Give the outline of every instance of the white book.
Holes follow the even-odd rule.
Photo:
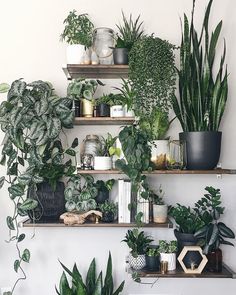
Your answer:
[[[125,219],[125,223],[130,223],[131,221],[131,213],[129,209],[129,205],[131,202],[131,182],[129,181],[125,181],[124,184],[125,191],[124,195],[125,201],[124,200],[125,208],[125,214],[124,212]]]
[[[123,179],[119,179],[118,182],[118,221],[119,223],[123,223],[125,222],[124,219],[124,181]]]

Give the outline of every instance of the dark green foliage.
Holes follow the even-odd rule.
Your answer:
[[[204,254],[210,252],[219,248],[220,244],[224,244],[234,246],[233,244],[225,239],[235,239],[235,235],[233,231],[223,223],[219,221],[220,217],[224,212],[225,207],[221,207],[221,197],[220,190],[212,187],[206,187],[205,189],[208,193],[195,204],[195,210],[199,215],[204,222],[205,226],[195,233],[195,236],[200,239],[199,244],[204,247]]]
[[[144,32],[142,28],[143,22],[139,22],[140,16],[140,14],[134,21],[131,13],[128,20],[122,11],[123,24],[121,25],[116,25],[118,29],[118,35],[116,47],[121,48],[126,48],[129,50],[131,50],[134,44],[143,36]]]
[[[137,257],[139,255],[145,254],[146,251],[148,247],[153,240],[150,236],[145,235],[144,231],[141,231],[141,232],[136,228],[132,230],[128,230],[125,236],[125,237],[126,238],[121,241],[127,243],[127,244],[131,251],[130,251],[133,257]]]
[[[108,257],[107,265],[105,277],[104,281],[103,278],[102,270],[97,277],[95,257],[92,261],[90,265],[86,276],[86,280],[84,281],[78,269],[75,263],[72,271],[70,271],[65,265],[61,264],[64,270],[60,280],[59,287],[59,291],[56,287],[57,294],[62,295],[117,295],[123,291],[124,285],[124,281],[120,284],[118,288],[114,292],[114,288],[112,272],[112,260],[110,252]],[[67,278],[66,273],[69,275],[72,280],[72,284],[70,285]]]
[[[159,240],[159,247],[158,249],[159,253],[176,253],[178,249],[177,245],[177,241],[175,240],[173,240],[169,242],[165,240]]]
[[[127,110],[132,110],[133,108],[134,102],[136,95],[132,88],[131,84],[129,80],[128,81],[123,78],[122,77],[122,82],[121,87],[114,87],[114,89],[118,90],[122,100],[122,105],[126,105],[127,106]]]
[[[94,97],[94,93],[95,93],[98,86],[98,81],[96,80],[88,80],[81,78],[77,78],[79,79],[75,79],[70,83],[69,84],[67,90],[67,95],[70,99],[74,100],[78,100],[77,101],[83,98],[85,98],[88,100],[92,100]]]
[[[78,15],[75,9],[73,12],[72,10],[64,21],[65,27],[63,32],[61,35],[61,40],[65,40],[68,44],[78,44],[85,45],[88,49],[92,44],[92,34],[94,26],[92,22],[90,20],[88,16],[88,14],[82,14]]]
[[[109,157],[115,155],[120,156],[120,152],[121,152],[119,148],[115,148],[115,143],[118,137],[114,137],[109,133],[108,132],[106,139],[105,137],[101,137],[100,142],[101,140],[101,147],[97,150],[97,154],[98,156]]]
[[[221,20],[209,37],[208,27],[210,12],[213,0],[210,0],[207,6],[200,36],[198,34],[194,26],[193,21],[195,4],[195,0],[193,0],[193,7],[191,24],[185,14],[182,26],[182,39],[180,51],[180,68],[178,71],[180,100],[178,101],[177,97],[173,97],[173,109],[184,131],[217,131],[219,127],[224,111],[228,94],[228,78],[227,67],[224,67],[226,48],[224,42],[224,48],[219,67],[216,72],[215,58],[217,43],[219,38],[222,26]]]
[[[104,203],[100,204],[99,205],[99,211],[100,209],[102,213],[107,212],[111,212],[115,214],[117,213],[118,209],[118,204],[107,200]]]
[[[129,78],[131,81],[132,88],[136,95],[134,104],[135,113],[142,117],[143,116],[150,115],[154,109],[159,109],[159,111],[168,113],[173,95],[174,95],[176,78],[176,72],[173,51],[176,47],[166,41],[162,40],[151,35],[151,36],[141,38],[140,40],[135,43],[129,55]]]
[[[114,179],[110,179],[105,182],[101,180],[97,180],[95,184],[96,187],[98,191],[111,191],[113,186],[115,182],[115,180]]]

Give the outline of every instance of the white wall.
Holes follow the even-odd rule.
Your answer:
[[[65,94],[67,82],[61,68],[65,60],[65,44],[59,43],[59,36],[63,29],[63,21],[68,12],[74,8],[81,12],[86,12],[90,14],[96,26],[106,26],[115,28],[115,24],[121,19],[121,9],[136,16],[141,13],[147,33],[155,32],[158,37],[170,40],[172,43],[179,44],[180,36],[180,28],[179,17],[183,15],[184,11],[189,13],[191,9],[191,0],[131,0],[127,1],[95,0],[37,0],[6,1],[0,0],[0,81],[9,82],[22,77],[28,82],[40,79],[51,81],[61,95]],[[48,295],[55,294],[54,287],[58,283],[61,272],[61,268],[58,262],[58,258],[70,267],[76,261],[84,272],[92,258],[96,257],[100,269],[105,265],[109,250],[112,250],[115,276],[117,283],[126,278],[126,289],[124,294],[173,294],[192,295],[213,293],[217,295],[224,294],[231,295],[235,294],[236,280],[228,279],[160,279],[152,288],[148,285],[140,285],[133,283],[124,271],[124,258],[128,251],[127,247],[120,242],[125,234],[125,229],[111,228],[95,229],[89,228],[47,229],[35,229],[35,237],[31,239],[34,231],[30,229],[24,230],[29,238],[23,245],[31,249],[32,259],[30,263],[26,268],[28,279],[17,288],[15,295]],[[224,167],[236,168],[235,150],[236,146],[236,120],[235,113],[236,103],[234,99],[236,93],[234,82],[236,78],[236,40],[235,36],[236,24],[235,14],[236,2],[232,0],[214,0],[212,23],[224,19],[223,33],[227,42],[227,58],[230,75],[229,80],[229,101],[222,126],[224,134],[221,162]],[[204,176],[169,176],[151,177],[151,181],[158,186],[162,182],[170,203],[180,202],[191,204],[202,196],[205,185],[211,185],[222,189],[224,204],[227,208],[224,220],[236,231],[236,200],[235,196],[236,188],[236,176],[225,176],[221,179],[211,176]],[[0,286],[11,286],[15,278],[13,263],[16,254],[13,246],[5,243],[8,233],[5,223],[6,216],[12,212],[6,189],[1,190],[0,205]],[[83,138],[86,133],[103,132],[99,127],[86,127],[81,128],[77,127],[68,133],[70,137],[79,136]],[[232,247],[222,247],[225,261],[236,270],[236,250]],[[163,230],[153,229],[148,231],[153,234],[156,239],[173,237],[172,230]],[[207,0],[197,1],[196,23],[200,25]],[[176,124],[172,129],[170,133],[176,137],[180,127]],[[5,174],[5,169],[1,166],[0,175]],[[108,131],[115,133],[114,129],[109,126]],[[0,139],[4,136],[0,132]]]

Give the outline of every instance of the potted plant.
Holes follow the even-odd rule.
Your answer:
[[[95,155],[94,158],[94,170],[108,170],[112,169],[112,156],[115,155],[119,156],[121,151],[120,150],[119,148],[114,147],[117,137],[112,137],[112,135],[108,133],[107,138],[101,137],[101,146],[97,151],[96,157]]]
[[[180,51],[180,69],[178,70],[179,82],[179,92],[180,96],[179,100],[174,95],[172,105],[174,111],[182,126],[183,132],[179,134],[180,140],[186,144],[185,161],[187,169],[203,169],[207,170],[216,168],[220,156],[222,132],[218,132],[228,96],[228,77],[227,68],[224,64],[225,60],[225,43],[222,57],[218,68],[215,63],[216,48],[222,25],[221,20],[211,34],[209,34],[208,26],[211,7],[213,0],[209,1],[205,14],[200,36],[199,38],[193,22],[195,4],[195,0],[193,0],[193,6],[191,22],[190,25],[186,15],[184,15],[184,22],[182,34],[182,39]]]
[[[234,246],[234,245],[226,239],[235,239],[235,235],[233,231],[227,226],[223,222],[219,221],[221,216],[224,212],[225,208],[221,206],[221,195],[220,190],[212,187],[207,187],[204,189],[208,192],[195,204],[195,211],[199,214],[206,225],[196,232],[195,232],[194,236],[199,239],[198,244],[203,247],[203,253],[207,255],[208,261],[206,268],[210,271],[217,272],[222,272],[222,251],[219,246],[223,244]]]
[[[117,87],[114,87],[114,89],[118,90],[122,97],[122,99],[124,107],[124,113],[125,117],[134,117],[134,112],[133,108],[135,97],[135,93],[132,89],[130,82],[131,81],[126,81],[126,80],[122,78],[122,81],[121,88]]]
[[[67,64],[79,64],[83,63],[83,58],[86,48],[89,48],[92,44],[92,35],[94,26],[90,19],[89,20],[88,14],[77,14],[76,10],[72,10],[69,14],[64,21],[65,27],[63,32],[61,35],[61,40],[63,41],[65,40],[68,44],[66,53],[67,59]]]
[[[102,221],[108,223],[114,222],[116,220],[117,216],[118,208],[118,204],[107,200],[103,203],[99,204],[98,208],[102,213]]]
[[[23,241],[26,235],[19,231],[19,218],[28,214],[29,210],[34,210],[38,205],[38,201],[26,194],[29,188],[33,188],[37,192],[37,186],[44,181],[42,169],[52,159],[48,159],[48,152],[52,149],[51,154],[55,163],[60,164],[64,155],[55,144],[59,139],[59,134],[63,128],[72,128],[74,117],[73,113],[68,106],[70,104],[70,100],[66,98],[60,98],[55,94],[51,84],[43,81],[35,81],[28,84],[21,79],[13,82],[8,92],[7,101],[3,101],[0,106],[1,128],[5,134],[5,138],[3,142],[1,164],[7,166],[7,178],[2,177],[0,182],[2,187],[5,181],[8,182],[8,190],[10,199],[14,207],[13,215],[7,217],[7,224],[11,234],[11,240],[16,244],[18,256],[15,262],[15,272],[22,270],[24,262],[29,262],[30,258],[30,253],[29,249],[19,250],[18,243]],[[77,168],[70,163],[64,164],[72,166],[68,174],[74,173]],[[66,153],[74,155],[75,151],[69,147],[66,151]],[[17,280],[12,291],[13,292],[19,280]],[[77,145],[76,140],[73,144]]]
[[[153,246],[151,246],[147,249],[145,257],[146,263],[146,269],[149,271],[157,271],[159,270],[160,260],[160,254],[158,248]]]
[[[58,295],[80,294],[87,295],[95,294],[97,295],[101,295],[105,294],[110,295],[117,295],[122,292],[124,285],[124,281],[120,284],[118,288],[114,292],[114,286],[112,272],[112,261],[111,254],[109,251],[109,256],[106,269],[105,280],[103,280],[103,275],[101,270],[97,278],[96,271],[96,266],[95,257],[91,262],[86,276],[86,280],[84,280],[79,272],[77,265],[75,263],[72,270],[69,270],[65,265],[60,262],[64,270],[61,277],[58,289],[56,287],[56,291]],[[66,275],[68,274],[72,282],[71,287]]]
[[[159,246],[158,250],[160,254],[160,261],[167,261],[168,263],[168,271],[172,271],[176,269],[176,253],[178,248],[177,247],[177,241],[175,240],[168,242],[165,240],[160,240],[159,242]]]
[[[175,46],[166,41],[165,41],[152,35],[143,37],[136,42],[135,43],[132,48],[129,55],[129,78],[131,82],[132,88],[136,95],[134,103],[134,107],[135,115],[142,117],[148,116],[155,110],[160,109],[158,110],[167,114],[171,106],[172,96],[174,95],[176,82],[176,70],[175,66],[174,53]]]
[[[76,114],[79,116],[80,114],[85,117],[93,117],[94,103],[94,93],[95,93],[99,83],[101,85],[100,81],[92,80],[78,79],[74,79],[68,86],[67,90],[67,94],[69,98],[73,100],[75,103]],[[80,101],[82,104],[82,111],[77,111],[80,107]]]
[[[115,182],[115,180],[114,179],[110,179],[106,181],[101,180],[97,180],[95,184],[96,187],[98,192],[96,197],[95,199],[98,204],[104,203],[105,201],[109,199],[109,193],[112,189]]]
[[[124,106],[124,101],[122,95],[118,93],[119,94],[115,94],[111,93],[110,95],[109,93],[109,100],[108,104],[110,105],[110,116],[115,118],[118,117],[124,117],[125,113]]]
[[[140,14],[136,20],[132,20],[132,14],[130,14],[129,20],[127,19],[122,10],[123,24],[121,25],[116,25],[118,29],[117,39],[116,41],[116,45],[113,51],[114,64],[119,64],[124,65],[128,64],[128,56],[129,52],[134,44],[142,37],[144,32],[142,28],[142,26],[143,22],[139,23],[140,16]]]
[[[65,189],[65,198],[66,202],[65,206],[67,211],[72,211],[85,212],[96,209],[97,205],[95,198],[97,195],[97,189],[95,185],[93,177],[90,175],[72,175],[67,182],[67,185]]]
[[[152,154],[151,159],[154,164],[156,169],[166,169],[168,161],[169,155],[169,139],[167,139],[166,134],[168,130],[170,125],[173,120],[169,121],[168,114],[169,113],[161,111],[158,109],[154,109],[149,116],[141,117],[139,122],[140,128],[144,130],[149,136],[152,143]]]
[[[110,117],[110,103],[109,105],[110,100],[109,95],[107,95],[103,94],[102,96],[95,100],[96,110],[96,116],[99,117]]]
[[[153,209],[153,222],[156,223],[165,223],[167,222],[168,210],[168,205],[164,203],[163,196],[164,198],[164,193],[161,186],[160,186],[157,194],[150,190],[149,199],[151,201]]]
[[[144,231],[138,231],[140,230],[136,228],[132,230],[128,230],[125,236],[125,239],[121,240],[126,243],[127,243],[128,247],[130,248],[129,263],[131,267],[135,270],[139,270],[145,267],[146,263],[145,262],[145,253],[148,247],[153,240],[152,238],[144,233]]]

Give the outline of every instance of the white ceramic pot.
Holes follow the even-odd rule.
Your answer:
[[[164,204],[165,205],[157,205],[153,204],[153,221],[156,223],[166,223],[167,221],[168,209],[168,205]]]
[[[111,170],[112,168],[112,159],[111,157],[107,157],[95,156],[94,159],[94,170]]]
[[[125,115],[125,117],[135,117],[134,111],[132,109],[130,110],[127,109],[127,105],[126,104],[124,109]]]
[[[166,169],[167,167],[167,162],[169,155],[169,140],[154,140],[152,146],[152,153],[151,160],[155,165],[157,170],[158,169]]]
[[[115,106],[111,106],[110,111],[110,116],[113,117],[124,117],[125,114],[124,109],[122,105],[113,105]]]
[[[172,271],[176,269],[176,253],[160,253],[160,261],[167,261],[168,263],[168,271]]]
[[[135,270],[140,270],[146,266],[146,264],[145,255],[138,255],[136,258],[134,257],[130,254],[129,255],[129,263],[130,267],[131,267]]]
[[[66,50],[66,54],[67,64],[81,64],[83,62],[83,58],[85,50],[85,49],[84,45],[76,44],[71,44],[73,45],[68,45]]]

